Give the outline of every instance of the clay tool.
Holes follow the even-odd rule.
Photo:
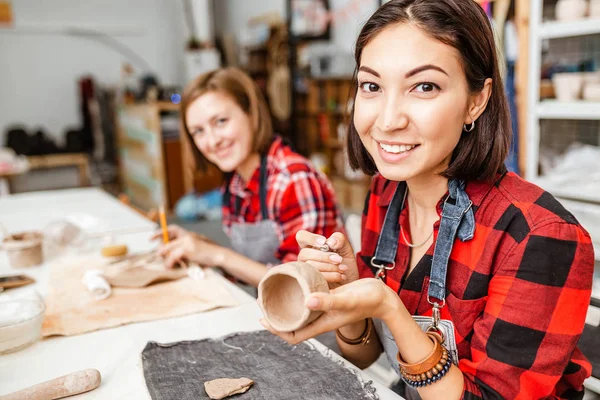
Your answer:
[[[0,400],[20,400],[24,399],[33,400],[53,400],[76,395],[96,389],[101,384],[101,376],[99,371],[95,369],[87,369],[59,377],[4,396],[0,396]]]

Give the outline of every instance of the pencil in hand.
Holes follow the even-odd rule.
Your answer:
[[[165,244],[169,243],[169,236],[166,222],[166,218],[164,206],[160,206],[159,211],[159,218],[163,236],[163,241]]]

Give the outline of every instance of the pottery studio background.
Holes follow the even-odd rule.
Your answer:
[[[290,141],[298,152],[310,158],[314,165],[329,176],[346,217],[361,213],[370,179],[348,168],[342,148],[348,114],[354,62],[352,51],[356,35],[364,22],[381,3],[377,0],[129,0],[53,0],[0,0],[0,221],[7,236],[19,226],[3,202],[15,195],[41,193],[66,193],[64,189],[97,188],[153,224],[160,222],[159,208],[164,207],[168,221],[228,244],[220,223],[220,186],[223,176],[215,171],[190,171],[179,124],[179,106],[183,85],[199,74],[225,65],[244,69],[260,87],[268,101],[275,131]],[[515,139],[506,167],[551,192],[579,219],[595,240],[596,256],[600,261],[600,0],[477,0],[493,21],[503,60],[506,90],[510,104]],[[101,209],[98,213],[77,212],[61,217],[93,231],[110,225]],[[594,339],[600,317],[600,269],[600,262],[587,324]],[[600,358],[592,339],[587,354],[594,362],[594,375],[600,379]],[[588,398],[600,391],[600,380],[590,379]],[[361,235],[351,225],[349,235]],[[20,213],[30,212],[24,201]]]

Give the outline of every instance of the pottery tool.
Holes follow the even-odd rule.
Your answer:
[[[87,392],[97,388],[101,382],[101,376],[98,370],[92,369],[87,369],[56,378],[16,392],[4,396],[0,396],[0,400],[20,400],[24,399],[33,400],[50,400],[59,399]]]
[[[320,250],[324,252],[330,252],[331,250],[329,246],[330,245],[325,244],[321,246],[320,245],[319,250]]]
[[[169,236],[166,221],[165,209],[164,206],[160,206],[159,211],[159,218],[163,236],[163,241],[165,244],[169,243]]]

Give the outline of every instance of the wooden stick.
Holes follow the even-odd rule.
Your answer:
[[[92,369],[87,369],[59,377],[4,396],[0,396],[0,400],[20,400],[24,399],[33,400],[53,400],[71,396],[90,391],[98,387],[101,382],[101,376],[98,370]]]

